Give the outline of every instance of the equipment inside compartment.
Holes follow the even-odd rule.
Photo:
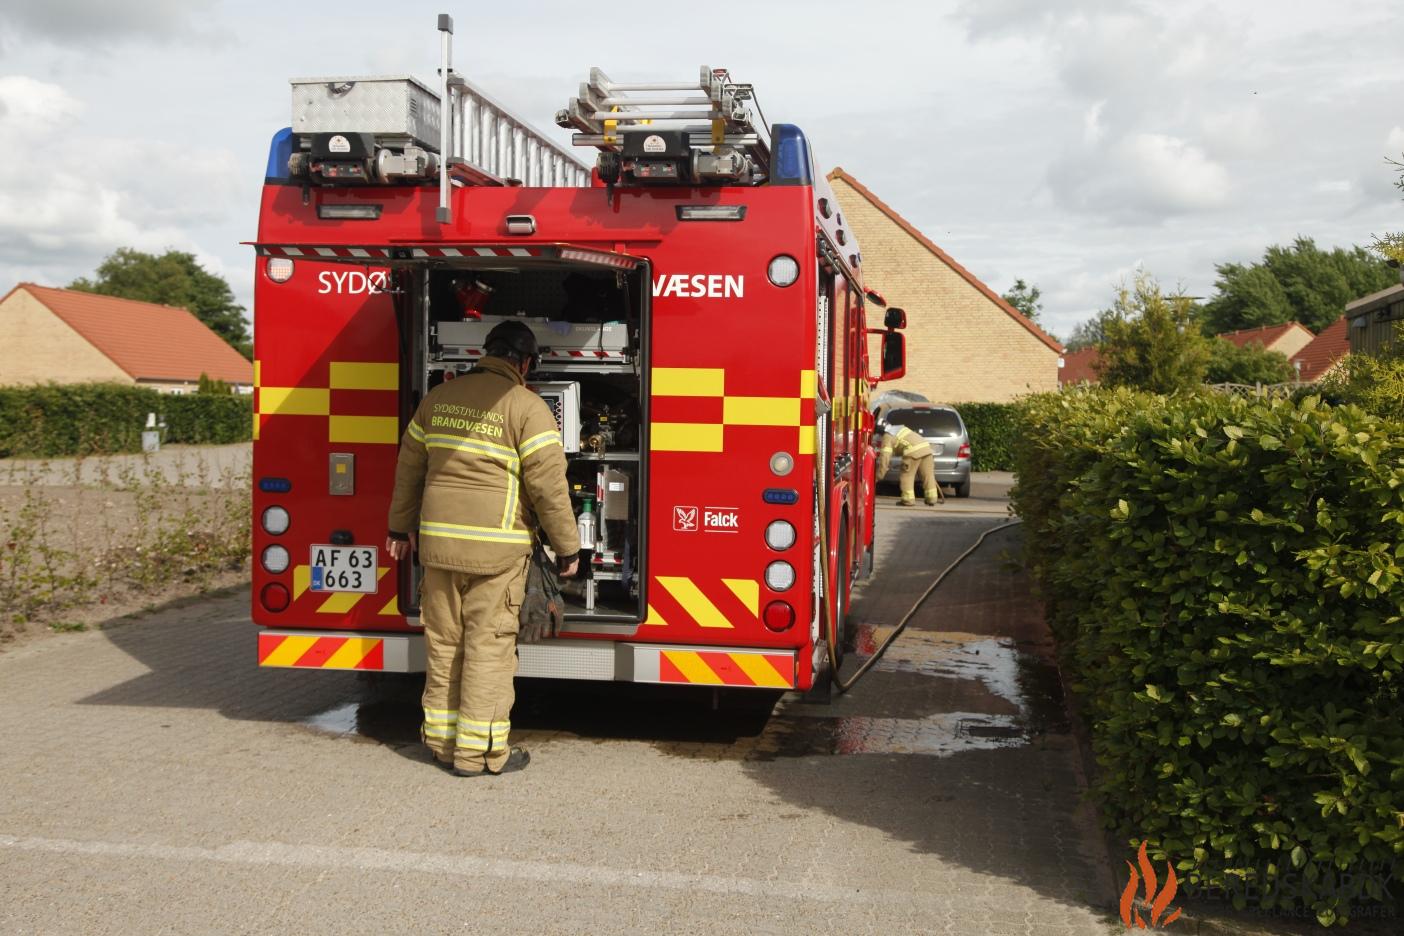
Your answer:
[[[528,386],[542,396],[555,415],[566,453],[568,482],[582,545],[580,571],[575,578],[561,580],[568,621],[628,622],[642,620],[640,550],[644,520],[642,475],[646,425],[642,388],[648,327],[640,311],[647,304],[644,273],[561,267],[440,269],[429,273],[425,390],[470,371],[482,355],[487,333],[500,322],[514,319],[532,328],[542,353],[537,368],[529,375]]]

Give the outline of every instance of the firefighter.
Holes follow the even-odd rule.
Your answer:
[[[423,571],[421,606],[427,657],[422,738],[439,763],[461,777],[522,770],[530,760],[527,750],[508,746],[516,664],[516,639],[535,527],[539,521],[566,577],[576,573],[580,545],[565,473],[566,460],[555,418],[545,402],[523,384],[539,353],[535,337],[525,324],[508,321],[495,326],[486,337],[485,356],[469,374],[437,386],[426,395],[401,438],[386,549],[396,560],[406,560],[417,548]]]
[[[873,444],[881,448],[875,477],[881,480],[886,474],[894,454],[902,458],[900,481],[901,496],[897,503],[901,506],[915,506],[915,478],[920,473],[925,502],[930,507],[944,501],[944,496],[934,477],[934,454],[929,444],[920,434],[906,426],[900,425],[894,426],[881,421],[876,427]]]

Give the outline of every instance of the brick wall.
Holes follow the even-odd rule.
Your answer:
[[[21,385],[51,382],[68,383],[104,381],[132,384],[134,379],[24,289],[16,289],[0,305],[0,376],[0,385]]]
[[[881,292],[889,304],[907,310],[907,377],[881,385],[878,390],[903,389],[919,392],[936,402],[1004,402],[1026,393],[1057,390],[1058,354],[839,176],[830,180],[845,219],[861,247],[865,285]],[[870,351],[878,361],[876,340]]]

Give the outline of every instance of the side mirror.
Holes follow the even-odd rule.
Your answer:
[[[904,377],[906,368],[905,336],[898,331],[888,331],[883,333],[881,354],[882,358],[882,373],[878,380],[887,381]]]
[[[887,308],[885,315],[884,324],[887,329],[904,329],[907,325],[906,314],[904,309],[897,307]]]

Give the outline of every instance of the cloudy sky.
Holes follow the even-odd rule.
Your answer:
[[[6,0],[0,14],[0,293],[19,279],[64,285],[118,246],[191,249],[250,305],[253,261],[249,247],[269,137],[289,121],[288,77],[411,72],[429,79],[438,61],[434,13],[455,14],[457,66],[471,79],[544,128],[593,64],[620,78],[689,78],[700,64],[729,67],[738,79],[755,83],[767,118],[804,126],[824,167],[843,166],[997,290],[1022,277],[1043,289],[1046,325],[1061,336],[1109,300],[1115,285],[1138,266],[1194,295],[1210,294],[1216,262],[1254,259],[1267,245],[1305,234],[1325,245],[1368,243],[1373,233],[1404,229],[1404,207],[1384,159],[1404,154],[1404,19],[1379,0],[1236,0],[1232,3],[999,0],[927,2],[684,4],[654,16],[632,12],[644,4],[342,2],[330,5],[200,0]],[[734,19],[701,18],[706,8],[734,12]]]

